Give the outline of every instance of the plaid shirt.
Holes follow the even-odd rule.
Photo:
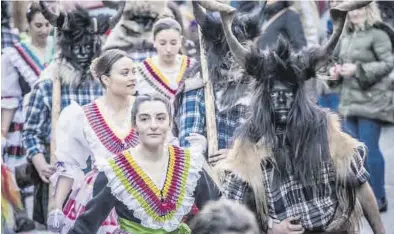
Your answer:
[[[36,84],[31,92],[31,94],[26,112],[26,118],[23,131],[23,143],[26,149],[28,159],[31,159],[35,155],[39,153],[47,154],[47,148],[50,142],[51,128],[52,90],[52,80],[43,80]],[[97,81],[89,81],[91,82],[86,82],[79,87],[75,88],[68,85],[62,85],[61,90],[61,109],[63,109],[69,105],[72,100],[81,105],[85,105],[91,102],[104,93],[101,86]]]
[[[185,138],[191,133],[197,133],[206,136],[206,122],[205,118],[206,114],[205,108],[204,87],[199,89],[191,90],[184,93],[181,98],[179,110],[177,116],[179,131],[179,136],[180,146],[185,147],[190,147],[189,143]],[[218,145],[219,149],[224,149],[229,148],[235,130],[239,125],[246,112],[246,107],[242,105],[238,105],[227,111],[219,112],[216,107],[216,123],[218,138]]]
[[[3,26],[2,25],[1,32],[1,48],[3,49],[8,47],[12,47],[14,43],[18,43],[19,41],[19,36],[11,32],[11,29],[7,27]]]
[[[127,52],[131,59],[135,62],[141,62],[145,60],[147,58],[149,58],[157,55],[157,53],[155,49],[153,48],[146,48],[148,49],[140,50],[132,50]]]
[[[278,172],[274,170],[271,163],[269,163],[263,171],[263,180],[269,213],[270,218],[280,221],[293,216],[300,216],[302,226],[309,231],[323,231],[330,223],[335,214],[339,201],[336,192],[336,183],[337,179],[335,171],[331,163],[323,163],[320,176],[314,192],[310,186],[304,186],[292,176],[281,182],[278,175]],[[226,176],[223,187],[223,193],[226,198],[240,202],[244,202],[244,196],[248,188],[248,184],[235,175],[230,173]],[[359,156],[355,156],[355,160],[351,167],[353,174],[360,185],[368,181],[369,175],[363,165],[363,161]]]

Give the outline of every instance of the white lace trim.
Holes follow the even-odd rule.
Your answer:
[[[107,185],[111,189],[111,193],[120,201],[130,210],[134,211],[133,216],[141,220],[141,225],[153,229],[163,229],[168,232],[171,232],[177,229],[182,221],[183,217],[189,213],[193,205],[195,200],[194,196],[194,192],[198,182],[201,176],[200,173],[202,170],[203,164],[204,162],[199,155],[191,154],[190,167],[189,173],[187,177],[185,197],[180,206],[176,211],[172,219],[164,222],[154,220],[144,209],[137,200],[126,191],[126,189],[113,171],[111,167],[107,166],[102,170],[106,175],[109,181]]]

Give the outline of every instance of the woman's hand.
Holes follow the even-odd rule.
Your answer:
[[[42,181],[46,183],[49,183],[49,177],[53,175],[56,171],[56,167],[47,163],[45,160],[44,156],[41,154],[37,154],[39,155],[35,155],[32,159],[32,161]]]
[[[300,219],[295,217],[294,217],[290,217],[282,221],[278,224],[277,223],[273,223],[273,225],[272,229],[268,229],[268,234],[303,234],[305,230],[302,226],[301,224],[294,224],[294,222],[296,222]]]
[[[206,139],[205,136],[201,135],[197,133],[190,133],[188,137],[186,137],[186,139],[189,143],[190,144],[190,148],[194,148],[200,150],[204,154],[207,150],[207,148],[208,144]]]
[[[60,233],[64,224],[65,217],[63,212],[59,209],[56,209],[52,211],[48,214],[47,223],[47,225],[48,231],[58,233]]]
[[[355,64],[350,63],[347,63],[343,64],[341,69],[340,71],[340,75],[346,78],[348,78],[354,75],[356,71],[357,67]]]

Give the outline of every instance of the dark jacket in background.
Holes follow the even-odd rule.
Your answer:
[[[299,15],[294,11],[289,9],[285,12],[273,22],[268,27],[260,36],[258,40],[258,44],[261,49],[266,49],[266,47],[271,47],[276,44],[279,35],[289,40],[290,43],[294,49],[299,50],[307,44],[304,34],[301,21]],[[279,1],[275,3],[270,5],[266,5],[264,16],[264,21],[263,26],[270,18],[275,16],[278,12],[285,8],[289,8],[292,3],[284,1]]]
[[[392,1],[376,1],[377,4],[381,13],[382,18],[384,22],[388,24],[392,27],[394,27],[394,2]]]

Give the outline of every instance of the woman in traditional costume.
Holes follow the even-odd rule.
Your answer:
[[[1,114],[1,129],[2,137],[6,142],[4,150],[6,156],[4,162],[11,171],[16,167],[26,163],[26,157],[22,145],[21,134],[23,127],[24,120],[23,107],[23,97],[29,92],[31,88],[39,78],[40,74],[52,59],[54,52],[53,44],[48,42],[48,37],[52,27],[48,21],[44,17],[41,12],[41,8],[35,4],[31,4],[26,14],[27,19],[29,26],[30,39],[24,42],[14,44],[12,47],[8,47],[4,49],[1,58]]]
[[[190,213],[195,213],[200,209],[210,200],[217,200],[220,196],[220,191],[203,166],[205,162],[203,155],[194,153],[201,151],[196,149],[197,145],[192,144],[191,149],[185,149],[165,143],[167,134],[170,129],[171,118],[170,111],[171,105],[167,99],[156,94],[152,95],[142,95],[137,97],[133,107],[132,116],[132,122],[139,136],[140,144],[135,147],[124,151],[109,159],[107,165],[102,168],[95,182],[93,190],[94,198],[87,204],[85,213],[78,218],[69,234],[84,233],[82,234],[96,233],[100,224],[115,206],[120,226],[114,233],[130,234],[182,233],[191,233],[190,228],[183,221],[188,218]]]
[[[158,20],[153,27],[154,47],[156,48],[158,55],[144,60],[139,66],[137,75],[138,83],[137,89],[139,93],[159,93],[172,101],[174,98],[180,82],[183,78],[186,70],[192,66],[193,60],[185,55],[180,55],[179,52],[182,46],[182,26],[175,20],[169,17]]]
[[[107,51],[92,62],[91,71],[94,77],[99,79],[106,91],[104,95],[93,102],[82,107],[74,102],[62,111],[57,124],[56,141],[57,172],[51,178],[51,183],[55,188],[55,201],[56,209],[48,214],[48,226],[50,230],[63,233],[67,233],[79,215],[84,212],[86,203],[92,198],[92,186],[98,173],[97,168],[110,157],[138,144],[138,137],[131,125],[131,110],[134,99],[136,82],[134,64],[124,51],[114,49]],[[111,233],[118,226],[115,211],[108,213],[98,226],[97,233]],[[89,155],[95,167],[85,176],[82,170],[86,168]],[[64,207],[62,206],[72,188],[72,192]]]

